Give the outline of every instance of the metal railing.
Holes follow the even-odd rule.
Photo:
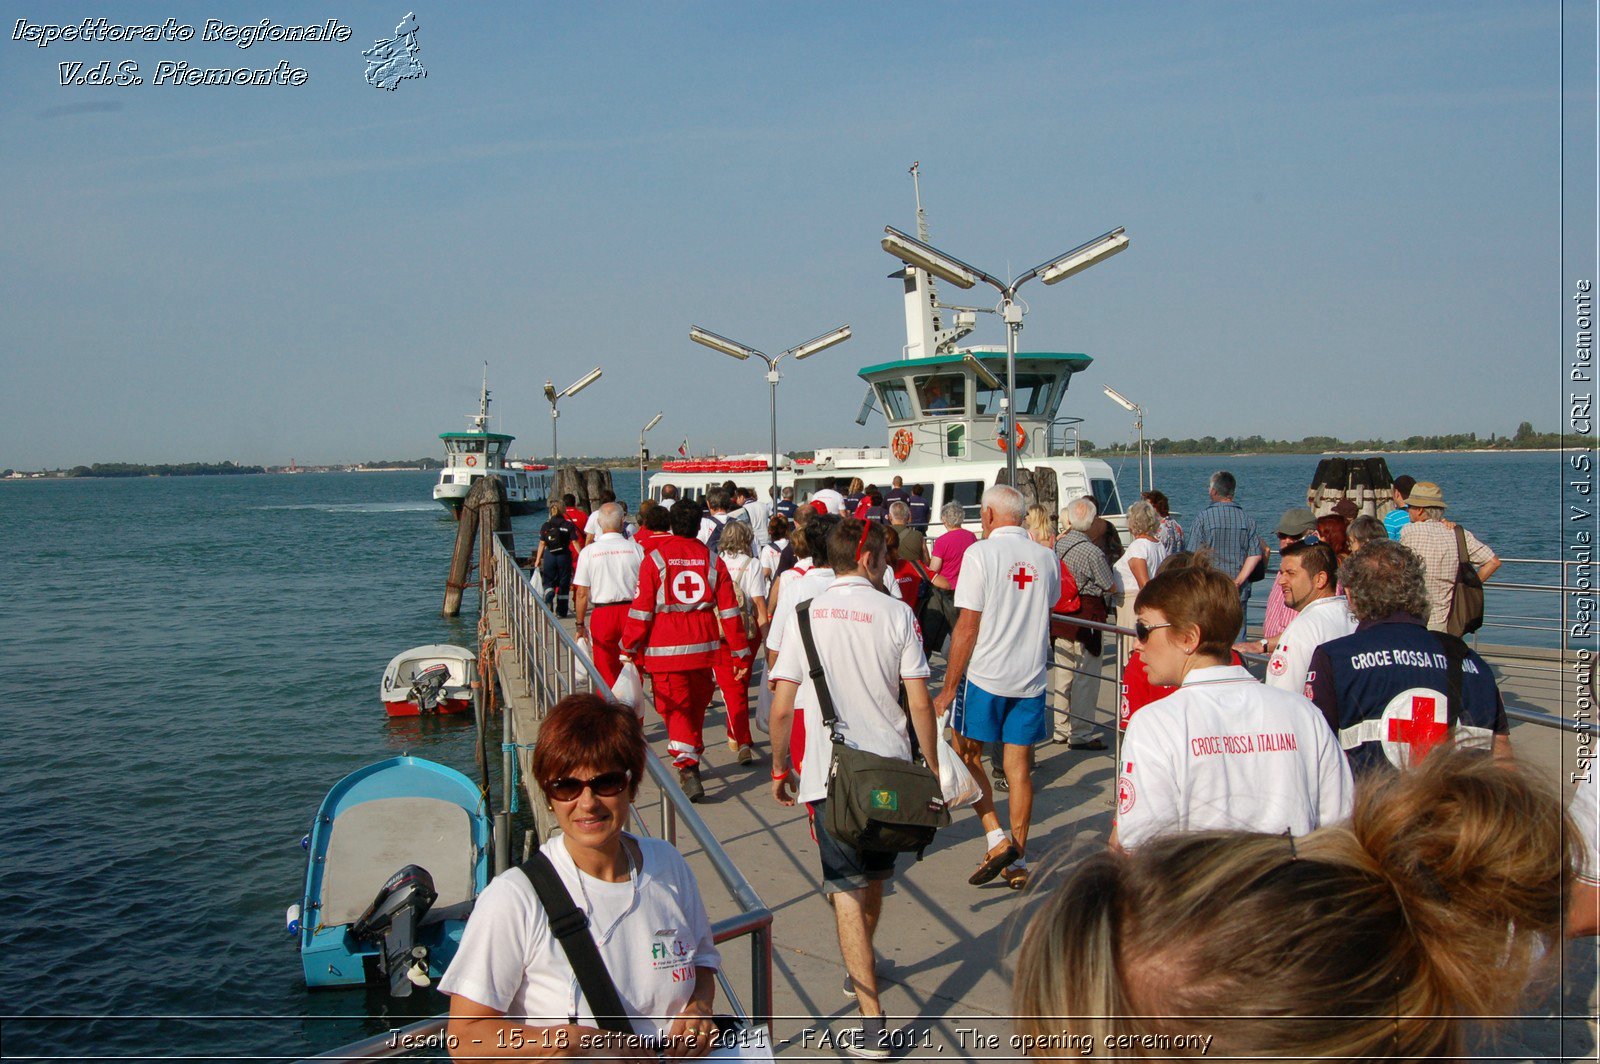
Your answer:
[[[480,540],[480,609],[486,609],[491,593],[506,628],[499,652],[502,666],[528,687],[541,711],[573,692],[590,691],[611,695],[589,656],[565,630],[498,535]],[[751,941],[749,1007],[722,970],[716,973],[730,1012],[748,1025],[770,1025],[773,1011],[773,914],[735,864],[683,792],[676,777],[651,749],[646,756],[646,770],[659,791],[659,836],[675,845],[680,823],[700,847],[739,911],[712,924],[713,938],[717,945],[748,936]],[[384,1059],[448,1048],[448,1016],[437,1016],[330,1050],[308,1059]],[[517,740],[511,733],[512,711],[505,706],[504,779],[506,790],[496,831],[497,868],[508,868],[509,813],[514,804]],[[634,806],[634,824],[641,834],[651,834],[638,807]]]

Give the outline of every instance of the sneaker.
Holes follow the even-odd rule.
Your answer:
[[[1003,771],[996,770],[993,775],[992,779],[993,789],[1001,791],[1009,791],[1009,780]]]
[[[691,803],[699,803],[703,798],[705,793],[698,766],[692,766],[679,769],[679,779],[680,785]]]
[[[736,758],[739,765],[749,765],[755,762],[755,756],[752,745],[746,744],[738,747]]]
[[[1070,741],[1068,744],[1069,749],[1073,750],[1094,751],[1103,751],[1108,748],[1106,743],[1099,736],[1091,739],[1079,741]]]
[[[890,1057],[890,1040],[885,1016],[863,1017],[861,1019],[861,1026],[846,1031],[840,1041],[846,1052],[854,1056],[866,1059],[882,1060]]]
[[[844,996],[853,999],[857,997],[856,989],[851,976],[846,974],[843,980],[843,992]]]

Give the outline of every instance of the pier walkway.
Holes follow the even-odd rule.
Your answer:
[[[897,1059],[1001,1059],[1023,1055],[1010,1040],[1010,983],[1016,946],[1039,897],[1034,889],[1014,893],[1000,880],[978,889],[965,882],[983,849],[977,817],[964,809],[919,864],[903,858],[877,932],[882,1000],[903,1041]],[[832,1039],[854,1024],[855,1004],[841,992],[844,978],[830,909],[820,893],[817,859],[803,807],[781,808],[770,798],[766,738],[757,732],[758,763],[739,767],[726,744],[720,699],[707,717],[705,801],[693,807],[771,913],[772,1008],[775,1048],[784,1059],[837,1058]],[[1051,744],[1038,749],[1031,861],[1043,890],[1051,884],[1048,869],[1104,844],[1111,825],[1116,776],[1115,751],[1085,752]],[[1595,1059],[1596,948],[1593,939],[1569,945],[1556,983],[1494,1040],[1480,1039],[1476,1052],[1510,1060]],[[1480,646],[1495,667],[1509,707],[1558,715],[1577,681],[1552,652]],[[1520,722],[1511,731],[1516,754],[1556,779],[1576,764],[1576,735]],[[510,654],[501,653],[499,673],[518,743],[530,743],[536,731],[541,699]],[[703,848],[681,833],[677,842],[695,869],[713,921],[738,919],[741,907],[716,888],[717,874]],[[528,623],[508,609],[508,597],[489,591],[483,602],[489,632],[509,648],[514,628]],[[760,986],[760,951],[725,947],[724,958],[731,986]],[[585,690],[588,677],[552,658],[548,674]],[[653,710],[646,714],[646,733],[656,751],[665,750],[665,731]],[[651,780],[641,790],[637,808],[650,818],[662,795]],[[1101,684],[1100,721],[1112,721],[1113,685]],[[669,813],[650,829],[671,832]],[[934,656],[935,684],[944,661]]]

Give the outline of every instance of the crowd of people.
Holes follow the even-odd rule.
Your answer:
[[[632,664],[646,676],[684,795],[702,801],[706,710],[721,690],[728,746],[741,766],[757,763],[756,730],[768,733],[772,800],[806,807],[859,1022],[845,1048],[860,1057],[887,1057],[890,1043],[877,983],[873,938],[899,853],[844,844],[825,827],[834,744],[938,770],[941,748],[975,780],[982,845],[968,883],[1028,887],[1035,749],[1053,741],[1075,750],[1105,750],[1097,706],[1102,671],[1119,677],[1117,807],[1104,854],[1078,864],[1031,924],[1018,960],[1015,1011],[1042,1031],[1182,1036],[1206,1018],[1240,1011],[1285,1018],[1233,1026],[1221,1045],[1243,1055],[1429,1056],[1459,1051],[1459,1028],[1439,1017],[1504,1011],[1504,996],[1567,919],[1573,933],[1595,933],[1594,810],[1583,817],[1590,858],[1553,796],[1515,767],[1503,702],[1488,664],[1461,639],[1457,588],[1498,568],[1493,550],[1449,520],[1440,486],[1400,477],[1383,520],[1343,499],[1326,514],[1291,507],[1276,526],[1278,563],[1260,633],[1248,631],[1244,611],[1273,554],[1221,471],[1186,533],[1156,490],[1127,509],[1127,543],[1087,496],[1053,513],[1003,484],[982,494],[975,533],[956,502],[937,513],[944,530],[929,541],[930,504],[918,486],[829,483],[799,503],[729,484],[690,500],[670,487],[643,505],[635,527],[613,496],[585,515],[570,498],[552,504],[534,559],[552,607],[564,615],[570,592],[578,631],[608,685]],[[613,976],[634,1033],[670,1055],[700,1055],[708,1046],[711,973],[718,965],[692,879],[672,850],[622,831],[642,774],[644,740],[637,718],[590,696],[557,705],[541,731],[534,772],[565,834],[542,848],[567,888],[580,894],[602,956],[626,969],[649,924],[675,929],[669,964]],[[510,1016],[545,1017],[541,1038],[576,1038],[596,1016],[526,882],[502,887],[486,892],[446,984],[461,1031],[499,1031]],[[1245,668],[1244,655],[1267,655],[1264,683]],[[936,692],[928,659],[941,653],[945,667]],[[1205,936],[1185,924],[1208,912]],[[1287,1020],[1337,1014],[1346,1022]],[[752,700],[754,663],[766,666]]]

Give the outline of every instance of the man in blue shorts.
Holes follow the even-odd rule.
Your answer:
[[[1004,485],[988,489],[981,500],[980,520],[984,538],[966,550],[954,601],[960,612],[953,636],[943,686],[933,708],[939,715],[951,709],[956,750],[979,783],[982,795],[974,807],[986,831],[986,853],[968,882],[978,886],[1002,875],[1012,889],[1022,889],[1028,880],[1025,853],[1033,795],[1031,778],[1032,748],[1050,735],[1050,716],[1044,701],[1050,642],[1050,611],[1060,594],[1060,568],[1053,551],[1033,541],[1022,526],[1027,509],[1021,492]],[[1003,766],[1009,782],[1009,836],[1001,829],[991,785],[981,759],[984,743],[1003,743]]]

